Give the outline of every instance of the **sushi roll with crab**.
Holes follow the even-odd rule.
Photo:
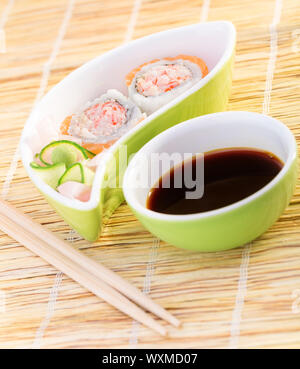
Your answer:
[[[104,94],[87,104],[77,113],[65,119],[60,128],[62,134],[71,136],[79,139],[83,147],[95,154],[97,154],[108,148],[117,140],[142,120],[145,116],[135,104],[117,90],[111,89]]]
[[[136,68],[127,75],[126,81],[129,91],[129,97],[135,104],[139,106],[141,110],[147,114],[151,114],[162,106],[166,104],[182,93],[186,91],[208,74],[208,69],[204,61],[198,57],[185,55],[179,55],[176,57],[167,57],[163,59],[157,59],[142,65]]]

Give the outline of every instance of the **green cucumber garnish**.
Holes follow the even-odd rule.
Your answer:
[[[38,160],[30,163],[31,168],[42,178],[45,183],[55,189],[62,184],[69,181],[73,181],[83,183],[91,186],[94,178],[94,172],[80,162],[90,159],[96,155],[73,141],[63,140],[59,141],[54,141],[44,147],[39,154],[35,154],[35,160]],[[38,162],[42,164],[40,166]]]
[[[33,162],[29,164],[36,174],[37,173],[42,180],[51,187],[55,189],[57,187],[59,180],[63,174],[66,171],[66,167],[65,163],[58,163],[51,165],[50,165],[43,167],[34,162]]]
[[[89,159],[95,155],[78,144],[72,141],[64,140],[54,141],[44,147],[41,151],[39,155],[40,161],[46,165],[52,165],[56,163],[65,163],[67,169],[77,162]]]
[[[69,181],[73,181],[83,183],[84,178],[83,167],[81,163],[76,163],[74,164],[66,170],[59,180],[58,183],[58,185],[60,185],[64,183]]]
[[[74,164],[77,160],[77,151],[72,148],[68,147],[65,145],[59,145],[53,149],[51,155],[51,160],[53,164],[58,163],[65,163],[66,167],[68,168]]]
[[[91,186],[94,178],[94,172],[90,169],[84,166],[80,163],[75,163],[70,167],[66,170],[59,180],[57,185],[60,185],[64,183],[69,181],[73,181],[83,183]]]

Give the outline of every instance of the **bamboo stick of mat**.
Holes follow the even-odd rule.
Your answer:
[[[117,289],[135,301],[141,301],[140,305],[150,311],[156,311],[161,315],[165,316],[175,325],[179,325],[179,321],[174,317],[138,290],[109,269],[96,262],[74,249],[69,245],[46,230],[40,225],[34,222],[27,216],[21,213],[4,201],[0,199],[0,227],[3,231],[23,244],[62,271],[97,295],[132,317],[138,321],[141,313],[144,324],[154,329],[160,333],[165,335],[165,329],[123,296],[112,288],[118,283]],[[118,302],[127,302],[127,306],[120,308]],[[91,282],[95,281],[104,288],[97,288],[97,284],[91,284]],[[134,307],[133,311],[139,315],[132,315],[132,308]],[[111,287],[104,282],[110,281]],[[127,309],[129,303],[130,310]],[[92,272],[96,271],[96,275]],[[147,318],[145,324],[144,319]],[[129,294],[127,287],[129,287]]]

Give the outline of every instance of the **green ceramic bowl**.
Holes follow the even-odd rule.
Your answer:
[[[24,166],[29,176],[36,186],[44,195],[48,201],[66,221],[80,234],[88,240],[93,241],[99,237],[103,222],[124,200],[123,194],[120,186],[122,176],[126,168],[126,163],[119,167],[119,161],[126,161],[129,156],[158,134],[168,128],[193,117],[205,114],[225,110],[231,86],[231,75],[235,42],[235,28],[230,22],[221,21],[204,23],[173,29],[136,40],[113,50],[89,62],[73,72],[63,80],[48,93],[35,108],[28,120],[24,129],[21,142],[21,153]],[[127,73],[140,64],[154,59],[183,54],[199,56],[204,59],[208,66],[209,74],[190,89],[149,116],[141,123],[125,135],[113,145],[97,170],[90,200],[84,203],[66,198],[61,195],[41,181],[39,177],[33,172],[29,165],[33,158],[33,150],[31,144],[37,132],[37,127],[44,120],[49,118],[57,124],[56,130],[67,115],[74,113],[88,101],[92,100],[110,88],[115,88],[127,95],[125,77]],[[119,147],[126,148],[126,154]]]
[[[169,129],[157,136],[145,145],[135,156],[130,163],[125,173],[123,187],[125,197],[129,205],[142,224],[152,233],[168,243],[182,248],[200,251],[219,251],[234,248],[255,239],[268,229],[278,218],[287,206],[292,196],[297,178],[297,151],[295,139],[289,129],[282,123],[268,116],[247,112],[227,112],[206,115],[189,120]],[[153,154],[161,154],[161,167],[164,159],[179,152],[181,159],[185,153],[194,154],[214,150],[220,148],[229,148],[231,147],[247,147],[266,150],[275,154],[284,162],[284,166],[277,176],[267,185],[252,195],[231,205],[215,210],[196,214],[184,215],[171,215],[159,213],[150,210],[145,207],[147,195],[152,185],[156,183],[162,173],[154,168],[157,163]]]

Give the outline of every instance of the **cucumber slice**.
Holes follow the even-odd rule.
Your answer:
[[[77,160],[77,152],[71,148],[71,149],[65,145],[58,145],[58,146],[54,148],[51,154],[51,160],[53,164],[56,163],[65,163],[66,167],[68,168],[74,164]]]
[[[72,141],[64,140],[54,141],[49,144],[42,149],[39,155],[40,161],[46,165],[50,165],[61,162],[65,163],[67,168],[71,166],[76,162],[88,159],[94,156],[94,154],[85,149],[78,144]]]
[[[38,174],[43,181],[51,187],[55,189],[57,187],[59,180],[65,171],[67,166],[63,163],[59,163],[51,165],[49,165],[45,167],[39,166],[37,163],[33,162],[29,164],[34,171],[34,172]]]
[[[73,181],[83,183],[88,185],[92,185],[94,177],[94,172],[90,169],[84,166],[80,163],[75,163],[69,168],[68,168],[58,181],[58,185],[60,185],[64,183],[69,181]]]
[[[84,179],[84,172],[83,167],[81,163],[75,163],[65,171],[61,177],[58,182],[58,185],[60,185],[64,183],[69,181],[73,181],[83,183]]]

